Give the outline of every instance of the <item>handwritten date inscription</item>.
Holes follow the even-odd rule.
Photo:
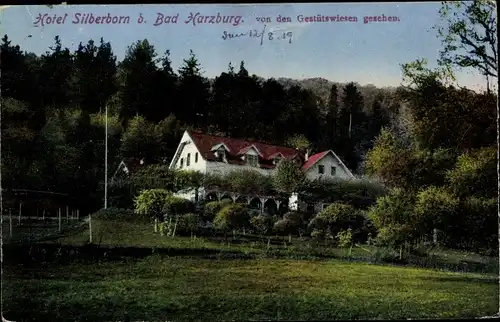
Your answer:
[[[264,28],[260,31],[256,30],[250,30],[246,32],[234,33],[223,31],[221,38],[224,40],[227,40],[241,38],[251,38],[260,40],[261,47],[265,41],[276,41],[274,40],[288,41],[288,43],[292,43],[292,39],[293,35],[292,32],[266,32],[266,27],[264,24]]]

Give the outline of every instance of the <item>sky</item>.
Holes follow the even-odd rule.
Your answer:
[[[206,4],[140,5],[65,6],[11,6],[3,9],[0,14],[2,35],[7,34],[11,41],[27,51],[42,54],[53,44],[55,35],[60,35],[63,46],[74,50],[80,42],[86,43],[89,39],[109,41],[118,60],[123,60],[127,47],[138,40],[146,39],[153,44],[160,55],[169,49],[174,68],[178,68],[191,49],[201,62],[205,77],[214,77],[227,70],[230,62],[237,68],[242,60],[250,73],[265,77],[288,77],[297,79],[319,77],[338,82],[357,82],[363,85],[372,84],[378,87],[400,85],[402,80],[400,65],[421,58],[427,58],[431,66],[435,66],[441,44],[432,28],[439,20],[439,2],[403,3],[290,4],[248,5],[241,4],[227,5]],[[460,85],[475,89],[486,88],[485,78],[472,71],[457,71],[457,78]],[[129,17],[129,23],[111,24],[81,23],[83,14],[91,14],[95,16]],[[315,15],[357,17],[357,21],[307,22],[302,17],[311,17]],[[240,22],[236,27],[232,23],[210,23],[210,15],[217,22],[217,15],[224,16],[241,16]],[[165,23],[154,26],[160,12],[164,17],[178,15],[177,23]],[[398,17],[397,21],[379,21],[364,23],[364,16]],[[209,16],[207,23],[185,23],[191,14],[201,16]],[[55,14],[59,19],[60,24],[50,24],[50,20]],[[288,22],[277,22],[278,16],[291,18]],[[140,13],[146,22],[137,23]],[[271,21],[263,22],[256,19],[268,17]],[[273,32],[273,40],[269,40],[269,32]],[[260,36],[266,25],[262,41]]]

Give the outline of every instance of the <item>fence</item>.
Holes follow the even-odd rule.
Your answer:
[[[2,237],[4,243],[27,242],[35,242],[48,237],[60,235],[64,231],[75,229],[81,223],[81,219],[79,210],[71,210],[67,207],[64,214],[63,209],[59,208],[54,215],[44,212],[35,216],[23,215],[20,213],[14,214],[12,209],[5,211],[2,217]]]

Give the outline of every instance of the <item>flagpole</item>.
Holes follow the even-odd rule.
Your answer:
[[[104,197],[104,209],[107,209],[108,188],[108,108],[106,103],[105,110],[105,176]]]

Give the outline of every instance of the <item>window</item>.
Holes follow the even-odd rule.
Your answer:
[[[187,154],[186,162],[186,166],[189,167],[190,165],[190,153]]]
[[[336,168],[337,167],[333,166],[331,168],[331,176],[335,176],[336,174]]]
[[[222,162],[224,159],[225,154],[226,150],[225,151],[224,147],[219,147],[221,148],[217,149],[216,153],[217,161]]]
[[[324,170],[324,165],[318,165],[318,173],[320,174],[324,174],[325,168]]]
[[[254,155],[246,155],[247,164],[248,164],[253,167],[257,167],[258,165],[258,156]]]
[[[183,161],[184,161],[182,157],[180,160],[180,168],[183,168]]]
[[[195,163],[199,162],[198,161],[198,153],[195,153]]]

